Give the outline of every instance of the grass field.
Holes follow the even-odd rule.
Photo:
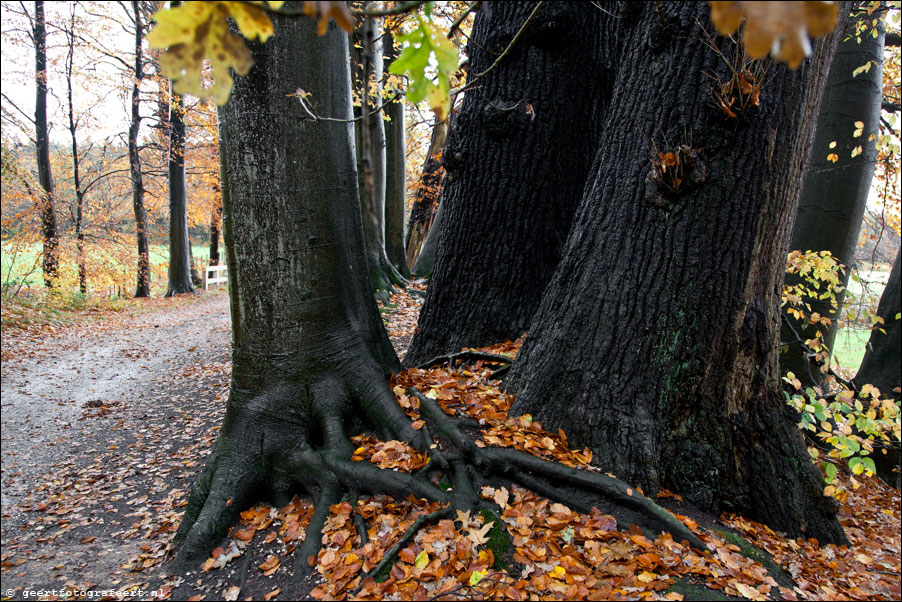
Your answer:
[[[0,282],[5,285],[8,281],[16,284],[24,277],[26,287],[42,286],[43,272],[40,261],[41,244],[33,244],[19,247],[16,253],[11,245],[4,243],[0,255]],[[158,274],[164,271],[168,261],[168,245],[151,245],[150,250],[151,271]],[[209,247],[205,245],[192,245],[192,250],[195,260],[202,265],[208,261],[209,255]],[[124,265],[117,261],[110,269],[130,273],[134,271],[135,266]]]

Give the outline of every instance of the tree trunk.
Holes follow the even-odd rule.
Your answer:
[[[404,226],[406,191],[406,154],[405,145],[406,137],[404,104],[403,99],[397,98],[388,102],[384,110],[388,119],[384,123],[386,146],[386,161],[385,165],[386,177],[385,202],[385,248],[387,257],[391,263],[404,278],[410,278],[410,273],[405,253],[404,238]],[[392,34],[386,30],[383,34],[383,53],[387,63],[393,61],[397,55]]]
[[[441,226],[443,217],[443,204],[440,202],[431,219],[428,230],[419,250],[414,264],[412,270],[413,275],[419,278],[427,278],[431,277],[434,266],[436,251],[441,230]]]
[[[33,25],[33,36],[36,60],[35,67],[36,91],[35,119],[36,137],[36,159],[41,198],[39,202],[43,240],[43,276],[45,287],[51,289],[57,285],[58,263],[58,237],[54,204],[52,176],[49,155],[49,141],[46,102],[48,88],[47,83],[46,32],[44,2],[39,0],[35,4],[35,17]]]
[[[885,321],[883,325],[872,331],[862,363],[853,381],[857,389],[867,383],[879,388],[882,397],[895,399],[897,403],[902,400],[900,368],[902,364],[902,320],[899,316],[902,311],[902,282],[900,282],[900,258],[902,254],[898,252],[884,292],[879,302],[877,314]],[[896,487],[900,488],[900,472],[894,472],[900,465],[902,458],[900,451],[900,443],[896,440],[890,445],[875,445],[873,456],[879,476]]]
[[[191,252],[187,220],[186,145],[186,127],[184,117],[184,100],[182,95],[171,92],[169,103],[169,145],[168,168],[170,224],[170,238],[167,298],[175,295],[195,292],[192,280]]]
[[[70,25],[66,32],[68,49],[66,63],[68,118],[68,125],[71,141],[73,172],[73,182],[76,199],[76,211],[74,228],[76,243],[78,279],[79,292],[83,296],[87,295],[87,282],[84,252],[84,237],[83,226],[85,193],[83,189],[80,174],[80,160],[78,148],[77,127],[74,111],[73,86],[72,84],[75,44],[75,7],[72,5]]]
[[[291,92],[300,88],[310,91],[325,114],[351,118],[347,37],[333,27],[320,39],[311,20],[274,16],[275,35],[266,45],[251,44],[254,65],[247,77],[238,78],[221,116],[225,248],[229,269],[232,328],[232,378],[226,414],[217,442],[190,496],[176,539],[180,561],[196,561],[205,556],[239,512],[259,498],[283,505],[297,489],[313,495],[315,508],[304,542],[295,553],[295,576],[309,572],[308,559],[321,548],[321,532],[331,506],[347,495],[370,492],[453,503],[457,509],[474,508],[479,501],[474,474],[536,484],[584,512],[594,506],[614,513],[623,524],[636,523],[671,532],[700,550],[705,545],[676,518],[614,478],[571,468],[510,449],[478,447],[433,400],[421,394],[420,410],[437,442],[431,447],[427,427],[415,431],[388,386],[387,375],[399,367],[369,287],[350,122],[307,120]],[[414,475],[351,460],[354,448],[347,435],[366,427],[380,432],[383,438],[407,441],[430,456],[429,469]],[[449,492],[428,480],[436,472],[454,485]]]
[[[856,23],[850,20],[844,35],[850,38],[841,42],[832,62],[818,119],[811,159],[802,190],[790,245],[790,250],[813,251],[828,251],[846,267],[840,277],[843,288],[848,284],[849,269],[854,261],[858,236],[879,152],[870,135],[879,135],[883,82],[883,58],[884,30],[878,27],[879,37],[861,36],[860,44],[854,35]],[[830,300],[806,299],[811,307],[810,312],[829,317],[832,322],[829,326],[804,324],[786,313],[782,342],[813,339],[820,330],[823,343],[832,350],[838,327],[839,311],[833,309]],[[807,349],[797,344],[790,344],[781,358],[782,371],[791,371],[808,386],[819,385],[822,379],[819,362],[808,361]],[[853,70],[873,60],[870,70],[853,77]],[[836,307],[841,307],[844,293],[838,293]],[[863,122],[862,131],[856,135],[856,122]],[[827,158],[831,153],[839,157],[835,163]],[[851,156],[856,146],[862,151],[856,157]]]
[[[357,112],[355,125],[359,190],[369,270],[372,288],[380,299],[386,300],[394,285],[404,286],[405,282],[387,257],[385,245],[386,155],[384,122],[381,111],[375,111],[382,104],[380,83],[383,74],[382,47],[375,43],[376,27],[373,17],[366,17],[354,35],[355,42],[350,55],[356,90],[360,93],[361,103]]]
[[[150,296],[150,276],[149,245],[147,235],[147,216],[144,204],[144,187],[140,155],[138,145],[138,136],[141,122],[140,111],[140,84],[143,80],[143,60],[142,45],[144,29],[142,22],[142,12],[137,1],[132,1],[135,24],[135,58],[134,79],[131,95],[131,115],[129,128],[128,145],[130,176],[132,184],[133,207],[135,218],[136,238],[138,255],[136,292],[134,296],[138,298]]]
[[[218,265],[220,260],[219,247],[220,226],[222,217],[222,205],[218,204],[213,208],[211,218],[211,229],[209,253],[209,265],[213,266]]]
[[[509,377],[518,394],[512,413],[530,412],[549,429],[563,428],[572,444],[592,446],[600,466],[652,493],[667,487],[704,508],[733,510],[787,532],[830,542],[844,541],[833,498],[823,497],[823,479],[811,462],[794,418],[781,398],[778,358],[780,323],[779,301],[790,228],[811,143],[820,98],[839,32],[817,44],[815,55],[802,70],[792,72],[783,65],[772,65],[760,93],[760,104],[731,119],[712,104],[709,73],[728,83],[733,75],[723,59],[734,55],[734,42],[717,37],[718,52],[707,45],[699,23],[710,29],[707,3],[647,3],[624,19],[625,39],[613,100],[590,180],[560,262]]]
[[[467,94],[443,157],[447,180],[442,198],[445,213],[427,297],[405,362],[411,366],[465,346],[480,346],[516,338],[525,331],[556,265],[596,149],[612,81],[606,49],[615,39],[613,20],[590,3],[545,3],[501,63],[478,81],[479,91]],[[490,68],[534,12],[536,2],[486,3],[476,17],[469,51],[471,79]]]
[[[433,224],[435,213],[437,212],[445,175],[445,170],[441,163],[442,154],[453,120],[454,110],[443,120],[434,122],[429,148],[415,192],[414,200],[409,217],[405,239],[405,246],[408,265],[414,266]]]

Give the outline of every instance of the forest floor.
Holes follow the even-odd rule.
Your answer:
[[[38,325],[21,330],[4,329],[2,343],[2,599],[269,599],[289,599],[299,591],[291,582],[293,555],[312,513],[309,502],[298,498],[281,510],[260,505],[243,512],[241,521],[205,563],[188,574],[168,575],[170,544],[196,473],[203,465],[224,414],[230,371],[228,297],[222,293],[149,300],[141,310],[98,315],[67,325]],[[858,487],[845,475],[847,496],[840,516],[852,546],[817,546],[817,542],[783,538],[761,525],[737,517],[704,515],[667,492],[659,499],[707,542],[708,552],[695,552],[663,535],[615,531],[611,516],[583,515],[518,488],[486,488],[482,493],[502,508],[501,517],[462,514],[424,528],[401,554],[383,582],[363,578],[417,517],[436,509],[423,502],[379,497],[333,506],[313,575],[299,593],[322,599],[344,599],[358,586],[364,599],[697,599],[702,593],[724,599],[900,599],[900,494],[876,479],[858,479]],[[413,384],[451,413],[467,414],[483,423],[482,443],[518,448],[573,465],[586,466],[592,460],[589,450],[569,450],[564,433],[548,433],[528,417],[508,418],[511,399],[490,378],[489,364],[407,371],[392,382],[401,405],[414,416],[416,401],[403,394]],[[400,443],[360,437],[354,458],[401,470],[414,470],[426,459]],[[419,300],[400,294],[382,311],[398,352],[405,348],[416,325]],[[352,517],[356,512],[369,521],[370,543],[359,547]],[[502,553],[493,534],[503,524],[515,547]],[[513,356],[517,346],[508,343],[491,351]]]

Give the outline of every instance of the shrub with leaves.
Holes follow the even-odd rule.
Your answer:
[[[788,404],[800,413],[799,428],[811,433],[823,445],[810,447],[809,452],[814,460],[818,460],[824,450],[824,460],[821,464],[827,484],[824,493],[842,499],[847,495],[838,485],[835,461],[844,459],[853,475],[877,473],[873,457],[875,440],[887,444],[902,441],[900,434],[900,403],[892,399],[883,397],[877,388],[865,383],[857,392],[847,381],[836,378],[830,370],[831,351],[823,341],[823,333],[817,326],[830,326],[831,318],[812,311],[810,303],[815,299],[828,302],[836,314],[839,307],[839,296],[844,290],[840,276],[844,266],[827,251],[810,252],[792,251],[787,258],[786,273],[797,277],[796,283],[784,286],[782,299],[786,312],[798,321],[815,327],[814,336],[802,342],[818,365],[824,376],[823,386],[802,388],[801,383],[791,371],[783,379],[788,385],[784,394]],[[883,320],[871,309],[869,321],[873,328],[882,328]],[[843,310],[856,304],[855,295],[844,295]],[[857,489],[858,483],[853,476],[850,481]]]

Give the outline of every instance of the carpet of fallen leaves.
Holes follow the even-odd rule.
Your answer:
[[[281,509],[261,505],[245,510],[220,547],[216,548],[198,572],[182,576],[161,576],[190,482],[217,429],[208,423],[204,436],[189,445],[173,445],[175,452],[151,454],[140,437],[122,470],[152,472],[159,489],[149,492],[127,488],[125,478],[112,478],[101,464],[71,475],[72,487],[47,486],[48,498],[35,497],[26,509],[35,515],[28,532],[56,540],[87,513],[94,522],[114,510],[133,519],[113,545],[134,545],[134,555],[119,568],[119,583],[160,588],[161,598],[208,599],[279,599],[293,590],[290,579],[296,561],[313,567],[310,596],[320,599],[409,600],[501,599],[678,600],[694,598],[679,585],[687,583],[719,591],[728,596],[754,600],[900,599],[900,493],[872,478],[856,489],[851,486],[840,517],[852,545],[818,547],[818,542],[785,538],[765,527],[737,516],[707,517],[703,528],[689,516],[676,515],[709,546],[702,554],[664,534],[643,533],[637,526],[620,532],[613,517],[594,511],[587,515],[507,483],[483,488],[482,496],[500,506],[500,526],[482,514],[461,513],[428,523],[399,551],[389,569],[377,579],[373,571],[418,518],[436,513],[442,506],[411,497],[402,501],[379,495],[335,504],[321,534],[323,548],[315,558],[295,559],[313,512],[311,502],[297,497]],[[570,450],[565,432],[550,433],[529,416],[508,416],[513,399],[490,376],[502,364],[482,361],[467,365],[439,365],[426,370],[410,369],[393,378],[391,385],[401,407],[420,428],[419,399],[406,393],[411,386],[436,401],[446,413],[479,422],[479,445],[509,447],[593,471],[591,450]],[[354,461],[369,461],[381,467],[409,472],[426,465],[427,458],[403,442],[356,436]],[[395,346],[404,348],[415,326],[419,300],[398,294],[383,311]],[[785,573],[780,575],[744,555],[726,532],[739,533],[772,556]],[[513,542],[506,569],[497,569],[490,533],[499,526],[506,530]],[[3,551],[2,571],[27,571],[28,552],[23,541],[13,551]],[[483,350],[513,358],[520,344],[506,343]],[[660,502],[683,501],[675,494],[660,492]],[[357,527],[365,523],[368,541],[362,546]],[[77,532],[82,545],[92,535],[83,529]],[[99,454],[96,462],[109,462],[109,454]],[[88,505],[80,496],[101,497]],[[214,403],[222,404],[221,388]],[[158,435],[147,441],[162,443]]]

